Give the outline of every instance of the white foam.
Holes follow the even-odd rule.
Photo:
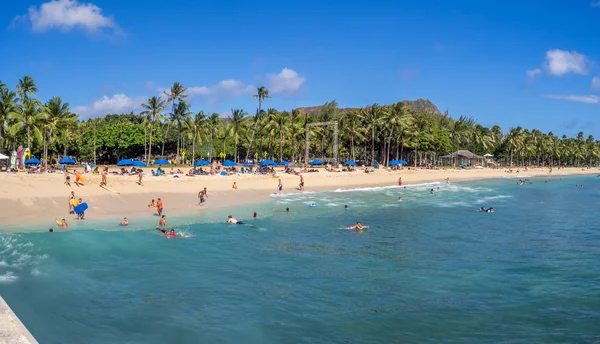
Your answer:
[[[498,195],[496,196],[492,196],[484,197],[475,201],[477,203],[482,203],[493,200],[497,200],[511,198],[513,197],[510,195]]]
[[[0,284],[8,284],[13,282],[17,280],[19,278],[12,272],[10,271],[6,273],[1,275],[0,276]]]

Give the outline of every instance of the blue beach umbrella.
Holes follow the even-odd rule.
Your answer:
[[[264,160],[260,163],[260,167],[269,166],[276,166],[278,165],[274,162],[270,160]]]
[[[282,161],[278,163],[280,164],[278,165],[281,165],[286,166],[290,164],[286,161]]]
[[[354,161],[349,160],[345,162],[344,165],[349,166],[358,166],[356,162]]]
[[[310,163],[310,165],[324,165],[324,162],[323,161],[319,159],[314,159],[316,160],[312,160],[308,163]]]
[[[389,165],[398,165],[400,164],[398,160],[394,159],[395,160],[391,160],[389,163]]]
[[[210,165],[212,164],[208,161],[206,160],[200,160],[195,162],[194,166],[205,166]]]
[[[245,166],[250,167],[255,165],[254,163],[250,161],[247,161],[242,164]]]
[[[154,165],[168,165],[171,163],[168,160],[164,159],[159,159],[153,162]]]
[[[76,163],[75,160],[70,157],[65,157],[67,158],[63,158],[58,161],[59,164],[71,165]]]
[[[404,160],[398,160],[398,164],[404,165],[408,165],[408,162]]]
[[[122,159],[124,160],[120,160],[116,165],[117,166],[133,166],[134,164],[133,160],[129,159]]]
[[[234,167],[238,165],[234,162],[230,160],[225,160],[222,165],[226,167]]]
[[[41,164],[41,161],[39,159],[35,158],[30,158],[32,159],[29,159],[25,161],[25,165],[37,165]]]
[[[133,162],[133,166],[140,167],[147,167],[147,165],[143,162],[138,160],[134,160]]]

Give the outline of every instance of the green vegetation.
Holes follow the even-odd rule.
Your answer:
[[[310,146],[311,158],[331,159],[338,153],[341,161],[348,159],[364,161],[368,164],[377,161],[385,165],[392,159],[404,159],[414,164],[424,161],[436,163],[441,156],[463,148],[479,155],[493,153],[498,161],[522,165],[537,165],[545,162],[552,165],[572,165],[576,166],[597,164],[600,154],[600,143],[591,136],[585,137],[583,133],[571,138],[519,127],[510,129],[505,135],[499,126],[485,127],[469,117],[451,118],[446,111],[443,115],[429,100],[403,101],[388,105],[369,105],[363,108],[339,109],[335,100],[318,107],[300,108],[289,112],[263,107],[270,97],[266,87],[259,87],[255,96],[258,107],[254,116],[250,116],[243,109],[232,109],[228,118],[220,118],[218,114],[192,113],[186,98],[186,88],[176,81],[163,96],[152,97],[140,107],[144,110],[139,114],[108,114],[103,117],[80,121],[59,96],[42,103],[35,98],[37,88],[33,79],[26,75],[12,90],[0,81],[0,150],[12,150],[21,145],[30,147],[34,156],[40,157],[46,163],[54,163],[59,156],[74,156],[87,161],[96,159],[98,163],[114,163],[121,158],[138,158],[149,162],[159,157],[184,162],[223,156],[238,161],[250,159],[296,160],[302,164],[304,157],[306,123],[332,121],[339,121],[339,146],[337,152],[333,152],[333,128],[316,126],[310,128]]]

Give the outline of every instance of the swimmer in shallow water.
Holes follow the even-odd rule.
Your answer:
[[[397,200],[397,202],[403,202],[402,198],[400,197],[398,197]]]
[[[127,217],[124,217],[124,219],[120,224],[120,226],[126,226],[128,225],[128,221]]]
[[[174,229],[172,229],[168,232],[163,232],[167,238],[172,238],[177,236],[176,231],[175,233]]]
[[[355,229],[353,230],[361,231],[369,227],[365,226],[364,226],[359,222],[361,221],[357,221],[357,223],[353,226],[349,228],[351,229]]]
[[[227,221],[227,223],[238,224],[244,224],[240,221],[239,221],[233,217],[231,216],[233,215],[229,215]]]

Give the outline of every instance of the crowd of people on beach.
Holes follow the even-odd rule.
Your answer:
[[[177,234],[174,228],[167,229],[166,215],[163,212],[165,207],[161,198],[151,200],[148,206],[152,211],[156,210],[155,215],[159,216],[159,223],[155,229],[159,231],[168,238],[175,238]],[[83,220],[85,215],[84,211],[76,214],[74,210],[77,206],[83,203],[82,198],[76,198],[74,190],[70,192],[69,199],[69,214],[75,214],[79,220]],[[206,186],[197,193],[198,201],[198,206],[204,206],[208,198],[208,192]],[[361,232],[369,227],[363,225],[358,220],[354,225],[348,226],[347,229],[355,230]],[[102,180],[100,184],[101,187],[106,187],[107,183],[108,168],[104,168],[100,173]],[[226,223],[240,225],[245,223],[238,220],[230,214],[227,218]],[[298,186],[297,190],[304,191],[305,185],[304,175],[298,174],[300,180]],[[64,229],[69,228],[66,219],[56,220],[59,227]],[[477,210],[480,212],[493,213],[495,208],[482,206]],[[276,192],[280,194],[283,192],[283,181],[279,177]],[[143,175],[142,171],[139,169],[134,172],[138,174],[138,184],[143,185],[142,181]],[[83,178],[77,171],[73,171],[76,177],[76,183],[83,183]],[[65,171],[65,185],[70,186],[70,176],[68,171]],[[119,224],[121,226],[129,226],[129,218],[125,217]],[[441,191],[439,187],[430,189],[429,193],[433,195],[436,191]],[[402,177],[398,177],[398,187],[403,185]],[[235,180],[232,185],[232,189],[239,189]],[[528,179],[522,180],[517,181],[521,185],[529,181]],[[309,204],[309,208],[316,208],[317,204],[313,203]],[[257,212],[253,212],[252,218],[258,218]],[[403,202],[402,197],[398,197],[396,202]],[[446,178],[446,183],[451,184],[450,178]],[[349,205],[344,205],[346,211]],[[289,212],[289,206],[284,211]],[[404,185],[404,189],[408,188]],[[49,232],[53,232],[52,228]]]

